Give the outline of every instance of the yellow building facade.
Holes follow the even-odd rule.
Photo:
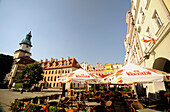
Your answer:
[[[112,66],[110,63],[106,63],[104,69],[104,75],[106,75],[114,73]]]
[[[87,72],[90,74],[94,74],[95,72],[95,70],[92,64],[90,64],[89,63]]]
[[[49,88],[60,88],[62,87],[62,83],[57,82],[57,79],[60,78],[60,77],[70,73],[80,68],[81,68],[81,67],[78,62],[77,62],[75,58],[73,58],[67,57],[67,59],[61,58],[61,60],[51,58],[50,60],[46,59],[44,60],[46,61],[40,60],[39,64],[43,67],[44,74],[43,72],[42,76],[43,74],[43,80],[41,81],[40,82],[42,86]],[[78,85],[80,84],[73,83],[73,87],[76,88],[80,86],[84,86],[82,85]]]

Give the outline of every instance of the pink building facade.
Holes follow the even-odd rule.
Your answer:
[[[95,71],[96,75],[103,76],[104,75],[103,71],[104,73],[104,69],[103,65],[100,64],[102,63],[97,63],[97,65],[95,67]]]

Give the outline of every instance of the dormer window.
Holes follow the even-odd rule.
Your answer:
[[[49,68],[49,64],[48,62],[47,68]]]
[[[64,66],[66,66],[66,61],[64,61]]]
[[[56,63],[53,63],[53,67],[57,66],[56,65]]]
[[[77,63],[77,67],[79,67],[79,63]]]

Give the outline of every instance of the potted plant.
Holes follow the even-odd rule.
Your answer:
[[[164,94],[167,98],[169,104],[170,100],[170,90],[168,88]]]

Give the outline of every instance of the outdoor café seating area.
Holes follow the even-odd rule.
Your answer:
[[[16,99],[15,99],[14,103],[11,103],[12,112],[13,111],[25,111],[30,109],[30,110],[42,112],[48,112],[46,111],[53,112],[81,112],[85,111],[92,112],[159,112],[163,111],[168,112],[170,111],[170,105],[166,99],[162,99],[166,97],[161,96],[162,92],[155,94],[150,94],[149,98],[141,97],[137,98],[131,91],[122,91],[125,89],[116,90],[116,91],[111,89],[109,90],[92,90],[94,91],[77,90],[71,89],[71,91],[69,90],[65,93],[65,97],[61,94],[57,94],[46,96],[41,96],[32,98]]]

